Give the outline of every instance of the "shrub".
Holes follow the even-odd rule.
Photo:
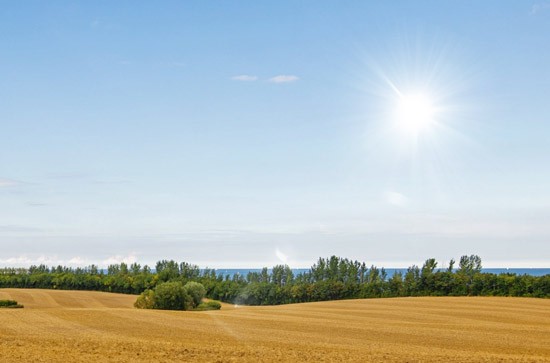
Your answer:
[[[156,286],[154,290],[154,309],[175,310],[186,310],[193,307],[193,302],[191,296],[187,292],[181,282],[165,282]]]
[[[152,290],[146,290],[140,295],[134,304],[135,308],[151,309],[174,310],[187,310],[192,309],[194,305],[192,297],[189,295],[181,282],[166,282],[158,285]]]
[[[135,308],[146,309],[153,309],[155,304],[155,294],[153,290],[148,289],[143,292],[138,298],[134,304]]]
[[[216,301],[212,301],[201,305],[202,300],[205,296],[206,290],[202,284],[195,282],[188,282],[185,286],[180,282],[174,281],[172,282],[166,282],[158,284],[153,290],[149,289],[144,291],[137,299],[134,304],[134,307],[142,309],[184,310],[189,310],[200,307],[198,310],[213,310],[220,309],[221,305]]]
[[[221,309],[221,305],[220,302],[212,300],[212,301],[205,302],[198,305],[195,309],[195,310],[200,311],[213,310],[217,310]]]
[[[0,308],[23,308],[24,306],[17,303],[17,301],[13,300],[0,300]]]
[[[194,282],[192,281],[187,283],[184,287],[187,292],[191,297],[193,301],[194,307],[196,307],[200,305],[202,301],[206,294],[206,290],[204,286],[200,283]]]
[[[6,307],[10,306],[17,305],[17,302],[14,300],[0,300],[0,306],[2,307]]]

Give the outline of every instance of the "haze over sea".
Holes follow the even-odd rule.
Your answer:
[[[486,268],[481,271],[485,273],[501,274],[506,273],[520,275],[542,276],[545,275],[550,274],[550,268]],[[242,276],[246,276],[250,272],[261,272],[262,269],[216,269],[216,273],[219,275],[232,277],[237,274]],[[402,272],[403,274],[407,272],[407,268],[389,268],[385,269],[388,278],[392,276],[397,272]],[[309,271],[309,269],[299,268],[292,270],[295,275]]]

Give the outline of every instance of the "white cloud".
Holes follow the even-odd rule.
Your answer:
[[[258,78],[257,76],[247,75],[237,75],[230,78],[235,81],[242,81],[249,82],[258,80]]]
[[[81,257],[77,256],[76,256],[68,260],[68,264],[72,265],[83,266],[87,265],[87,261]]]
[[[400,193],[392,191],[389,191],[385,193],[386,201],[390,204],[396,206],[402,207],[406,205],[408,203],[409,199],[404,195]]]
[[[132,253],[127,256],[115,255],[117,256],[111,256],[101,262],[101,265],[105,266],[113,264],[119,264],[123,262],[127,264],[131,264],[137,261],[137,259],[136,255]]]
[[[0,264],[11,267],[27,267],[33,265],[45,264],[46,265],[54,265],[59,264],[60,260],[55,256],[51,256],[41,255],[34,257],[30,257],[26,255],[19,255],[21,256],[12,257],[4,259],[0,259]]]
[[[7,179],[0,178],[0,187],[8,187],[15,186],[19,184],[21,184],[15,180]]]
[[[298,77],[294,75],[278,75],[269,79],[268,81],[274,83],[290,83],[299,80],[299,77]]]

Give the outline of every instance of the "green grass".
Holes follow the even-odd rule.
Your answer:
[[[0,308],[23,308],[24,306],[17,303],[17,301],[13,300],[0,300]]]
[[[210,301],[201,303],[193,310],[197,311],[216,310],[217,310],[221,309],[221,305],[220,302],[213,300]]]

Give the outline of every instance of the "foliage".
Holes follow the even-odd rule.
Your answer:
[[[134,304],[134,307],[141,309],[154,309],[155,307],[155,294],[153,290],[148,289],[141,293]]]
[[[136,308],[149,309],[180,310],[190,310],[199,306],[206,294],[206,289],[202,284],[194,281],[189,281],[184,285],[179,281],[160,282],[154,289],[147,289],[139,296],[134,305]],[[213,310],[212,306],[208,305],[204,305],[203,310]]]
[[[213,300],[210,301],[201,303],[193,310],[199,311],[214,310],[219,310],[221,309],[221,305],[220,302]]]
[[[191,298],[194,306],[197,306],[201,304],[202,300],[205,296],[206,294],[206,290],[204,286],[200,283],[192,281],[191,281],[187,283],[186,283],[184,287],[187,293]]]
[[[17,301],[13,300],[0,300],[0,308],[23,308],[24,306],[17,303]]]
[[[187,310],[193,308],[193,300],[181,282],[174,281],[172,282],[165,282],[158,285],[154,288],[154,309],[173,310]]]
[[[439,268],[436,259],[427,259],[421,267],[413,265],[403,272],[398,272],[389,277],[384,269],[361,262],[339,257],[320,258],[308,271],[295,275],[286,264],[244,275],[223,276],[211,269],[201,269],[197,266],[183,262],[179,263],[172,260],[161,260],[156,265],[156,270],[134,263],[129,266],[123,263],[111,265],[104,271],[93,265],[85,268],[49,267],[43,265],[27,268],[0,268],[0,288],[43,288],[73,290],[93,290],[134,294],[141,294],[134,305],[139,308],[182,309],[192,309],[200,306],[203,297],[232,303],[252,305],[268,305],[342,299],[411,296],[517,296],[550,298],[550,275],[540,276],[481,273],[482,259],[477,255],[461,256],[455,270],[455,261],[451,260],[446,268]]]

